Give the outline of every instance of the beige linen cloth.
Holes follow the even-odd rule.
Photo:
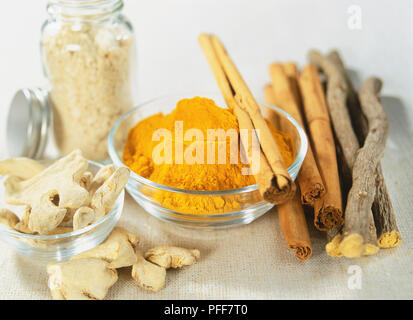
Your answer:
[[[110,289],[107,299],[398,299],[413,298],[413,200],[412,195],[413,167],[412,163],[413,153],[412,133],[403,110],[392,104],[391,100],[383,98],[391,128],[383,161],[383,171],[397,217],[398,225],[404,241],[395,249],[383,249],[376,255],[359,259],[335,259],[326,255],[324,248],[326,235],[311,228],[311,240],[313,244],[313,257],[307,261],[300,261],[296,259],[293,252],[287,249],[276,212],[271,211],[249,225],[231,229],[212,232],[186,229],[158,220],[147,213],[127,194],[124,210],[119,224],[141,236],[141,249],[145,250],[158,245],[173,245],[198,248],[201,252],[201,259],[197,264],[178,270],[167,271],[166,287],[158,293],[147,292],[137,286],[131,277],[131,268],[119,269],[119,281]],[[37,263],[16,254],[0,241],[0,299],[51,299],[47,286],[47,277],[45,265]],[[361,290],[351,286],[354,273],[347,273],[356,269],[361,271]]]
[[[323,248],[325,242],[324,235],[312,229],[313,257],[305,262],[297,260],[292,251],[287,249],[281,231],[276,212],[271,211],[256,221],[248,225],[224,231],[199,231],[181,228],[158,220],[147,213],[127,194],[124,211],[119,224],[141,236],[141,248],[145,250],[153,246],[164,244],[198,248],[201,252],[201,259],[197,264],[178,270],[167,271],[166,287],[158,293],[151,293],[139,288],[131,277],[131,268],[119,269],[119,281],[110,289],[107,299],[338,299],[413,298],[412,220],[410,199],[396,197],[395,208],[398,213],[398,221],[404,241],[398,248],[382,250],[375,256],[354,260],[329,258]],[[0,243],[0,299],[51,299],[48,291],[45,265],[20,256],[7,247],[4,243]],[[348,283],[352,274],[347,273],[352,264],[361,267],[361,289],[349,289]],[[389,178],[389,185],[394,187],[395,181]]]

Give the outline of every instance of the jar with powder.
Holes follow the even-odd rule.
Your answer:
[[[80,149],[84,156],[92,160],[100,161],[107,158],[107,136],[112,126],[118,118],[132,107],[134,102],[135,68],[135,44],[133,30],[131,24],[121,13],[123,6],[123,0],[85,0],[81,1],[53,0],[47,4],[47,11],[49,16],[42,29],[41,44],[41,53],[44,71],[49,81],[49,102],[52,112],[54,141],[62,156],[76,149]]]

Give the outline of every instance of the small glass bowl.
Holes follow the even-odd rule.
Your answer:
[[[0,223],[0,240],[6,243],[15,251],[23,256],[27,256],[35,260],[48,262],[51,261],[61,261],[66,260],[84,251],[94,248],[106,239],[117,223],[121,215],[124,202],[124,191],[123,189],[112,209],[104,218],[89,226],[72,232],[54,235],[36,235],[26,234],[11,230]],[[89,166],[88,170],[94,174],[103,166],[95,162],[89,161]],[[0,176],[0,194],[4,194],[4,189],[3,182],[7,176]],[[5,205],[14,212],[17,206]],[[1,198],[1,207],[4,207],[4,197]]]
[[[263,200],[259,193],[257,185],[250,185],[242,188],[218,191],[199,191],[180,189],[160,184],[149,180],[131,171],[131,174],[126,189],[136,202],[152,215],[162,220],[176,223],[183,226],[210,229],[224,228],[247,224],[253,221],[271,209],[273,205]],[[219,93],[201,95],[197,94],[178,94],[155,99],[140,105],[129,111],[116,122],[111,131],[108,138],[108,149],[110,157],[116,167],[125,166],[122,160],[122,155],[129,131],[138,121],[160,112],[167,115],[175,108],[178,101],[186,97],[201,96],[213,99],[217,105],[222,107],[226,105]],[[274,110],[280,118],[286,119],[283,129],[293,137],[296,152],[294,162],[288,169],[290,176],[295,179],[300,169],[307,151],[308,144],[305,132],[292,117],[277,107],[265,104],[265,106]],[[178,201],[199,203],[208,202],[208,208],[212,207],[216,210],[208,211],[208,215],[191,212],[184,208],[170,205],[164,200],[173,198]],[[222,204],[236,204],[229,207],[222,209]]]

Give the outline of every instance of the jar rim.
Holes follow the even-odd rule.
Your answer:
[[[48,98],[48,94],[46,90],[42,88],[25,88],[17,91],[14,96],[10,104],[8,112],[6,130],[7,142],[7,148],[9,156],[14,157],[25,157],[37,159],[42,158],[48,138],[48,133],[52,120],[52,116]]]
[[[120,11],[124,5],[123,0],[49,0],[46,9],[49,15],[56,18],[58,17],[69,20],[72,19],[99,20]]]

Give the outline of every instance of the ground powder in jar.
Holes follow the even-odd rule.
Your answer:
[[[133,38],[127,31],[115,26],[110,28],[105,26],[90,24],[82,24],[78,25],[64,24],[54,33],[44,37],[42,44],[46,69],[51,85],[50,95],[53,111],[55,142],[61,153],[66,154],[75,149],[81,149],[85,157],[94,160],[102,160],[107,158],[107,151],[106,142],[108,134],[115,121],[124,113],[132,107],[131,80],[131,61],[133,53]]]

